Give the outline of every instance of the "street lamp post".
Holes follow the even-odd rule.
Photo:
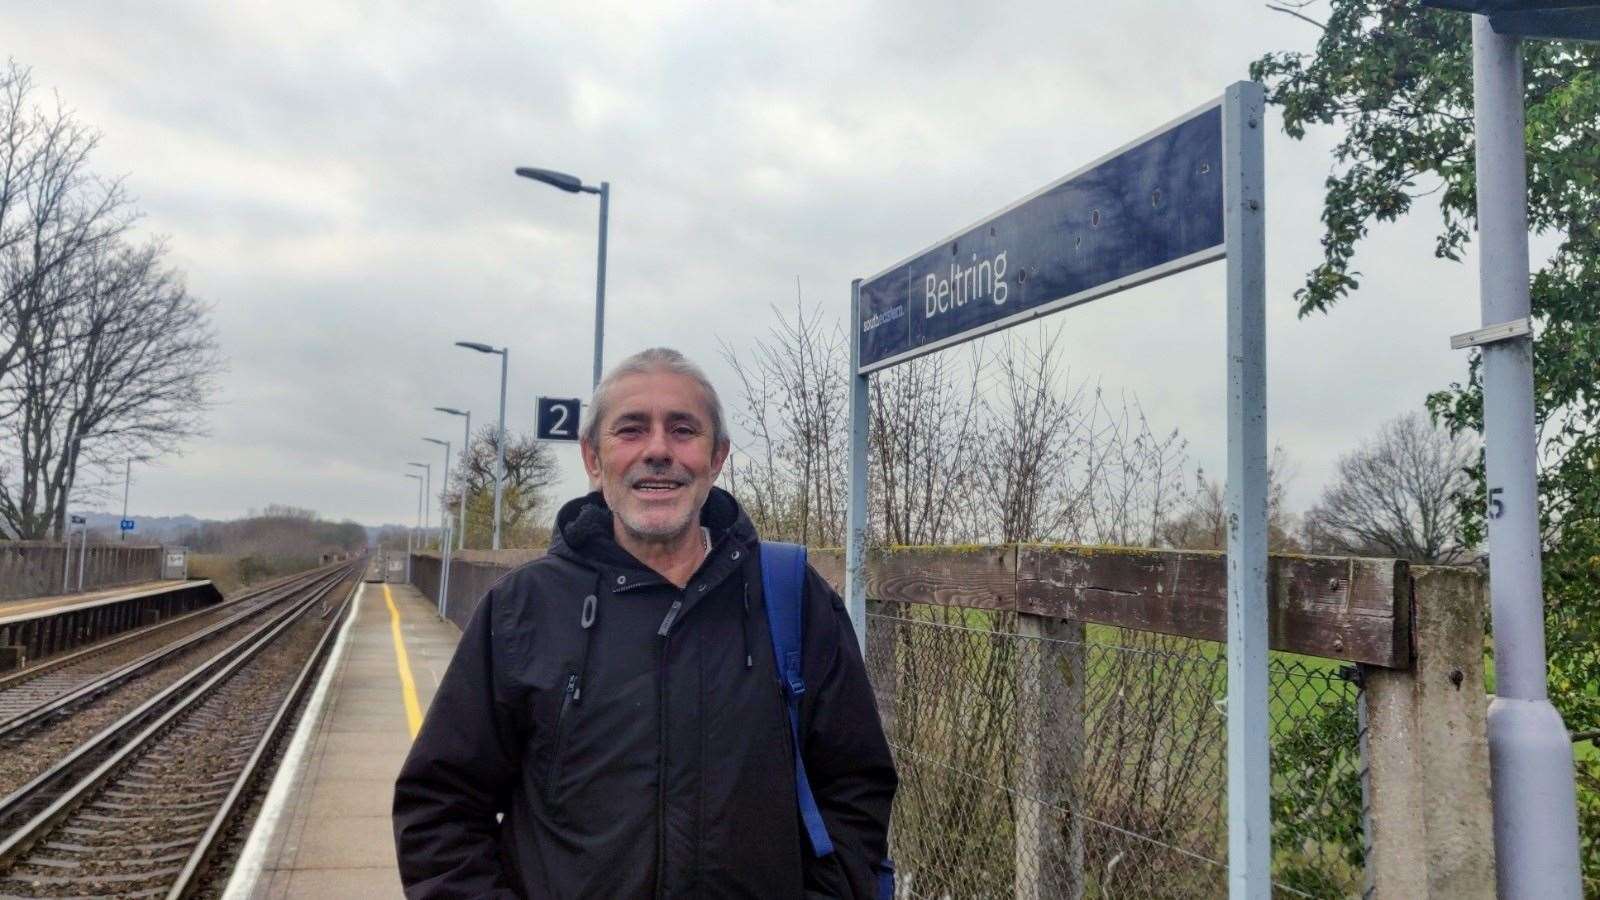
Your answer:
[[[484,353],[498,354],[502,357],[497,448],[496,474],[494,502],[493,550],[501,550],[501,516],[504,473],[506,384],[509,351],[508,347],[496,348],[490,345],[476,342],[458,341],[456,345]]]
[[[408,548],[406,566],[406,577],[407,583],[412,583],[412,568],[413,538],[418,528],[414,527],[408,534]],[[420,525],[423,503],[423,494],[425,486],[423,476],[407,472],[406,477],[414,479],[418,482],[418,504],[417,521]]]
[[[600,201],[596,295],[592,386],[598,386],[602,373],[604,317],[604,303],[606,272],[609,198],[609,182],[602,181],[598,187],[583,184],[578,177],[550,170],[520,166],[515,171],[517,175],[547,184],[569,193],[584,193],[599,194]]]
[[[1481,345],[1486,473],[1490,497],[1487,530],[1497,687],[1488,718],[1498,868],[1502,887],[1511,896],[1576,897],[1580,895],[1575,787],[1570,737],[1547,694],[1537,483],[1537,459],[1531,338],[1521,337]],[[1485,15],[1473,19],[1477,203],[1480,238],[1480,303],[1484,327],[1529,320],[1530,309],[1522,59],[1518,37],[1495,33]]]
[[[444,617],[447,606],[448,587],[451,564],[451,547],[448,538],[448,508],[441,497],[441,565],[437,605],[439,617]],[[451,452],[451,445],[449,441],[423,436],[424,441],[442,446],[444,450],[444,464],[442,477],[443,493],[447,493]]]
[[[1538,459],[1529,270],[1526,149],[1522,38],[1600,42],[1600,0],[1423,0],[1423,6],[1472,13],[1475,184],[1480,241],[1479,274],[1482,329],[1451,337],[1453,349],[1478,348],[1481,365],[1487,536],[1496,687],[1487,722],[1493,800],[1496,866],[1501,896],[1576,899],[1582,894],[1572,743],[1562,718],[1548,698],[1537,472]]]
[[[419,549],[426,550],[426,540],[427,532],[430,528],[431,511],[425,503],[422,508],[422,529],[419,541]],[[424,486],[424,496],[431,496],[431,464],[412,461],[407,464],[411,466],[423,469],[425,477]]]
[[[471,412],[444,407],[433,407],[437,411],[465,418],[463,443],[464,453],[470,454],[471,448]],[[457,547],[464,550],[466,485],[464,478],[463,489],[458,500],[458,530]]]

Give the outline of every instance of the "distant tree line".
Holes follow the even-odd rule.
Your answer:
[[[187,291],[182,274],[167,264],[162,241],[137,237],[132,230],[139,214],[120,180],[95,175],[89,161],[101,137],[59,103],[42,103],[29,70],[11,61],[0,73],[0,539],[60,537],[68,514],[69,492],[81,499],[101,492],[123,460],[166,454],[202,431],[211,381],[222,367],[207,307]]]
[[[197,553],[263,557],[280,559],[315,560],[324,552],[362,552],[368,543],[366,527],[352,521],[335,522],[323,520],[313,510],[281,505],[270,505],[264,509],[237,520],[206,522],[181,534],[180,543]]]

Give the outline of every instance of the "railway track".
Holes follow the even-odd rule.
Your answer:
[[[237,653],[237,639],[251,629],[253,622],[299,594],[328,588],[347,575],[343,566],[317,571],[243,599],[240,603],[182,624],[183,637],[168,633],[145,636],[140,646],[129,648],[81,652],[85,657],[13,686],[5,695],[15,695],[7,705],[12,714],[0,723],[0,831],[16,826],[30,809],[25,788],[47,774],[58,779],[64,776],[59,763],[78,760],[82,749],[105,729],[136,713],[146,720],[160,711],[160,702],[151,703],[152,698],[172,699],[174,683],[198,677],[197,670],[217,667],[226,661],[229,646]],[[169,643],[138,654],[138,650],[164,641]]]
[[[0,826],[11,830],[0,842],[0,897],[185,896],[205,877],[205,864],[222,837],[277,736],[285,728],[347,605],[361,570],[357,560],[300,587],[298,595],[198,667],[161,690],[0,801]]]
[[[49,658],[20,670],[0,676],[0,729],[27,715],[44,702],[69,693],[96,679],[158,651],[168,649],[179,640],[244,611],[256,610],[291,594],[297,589],[329,575],[338,566],[330,566],[277,579],[216,604],[118,635],[74,651]]]

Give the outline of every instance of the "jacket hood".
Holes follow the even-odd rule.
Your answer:
[[[595,491],[567,502],[558,513],[548,553],[591,567],[600,566],[617,568],[644,569],[648,568],[619,545],[614,538],[613,514],[600,492]],[[741,544],[751,544],[757,541],[755,526],[731,494],[713,485],[701,510],[700,524],[710,529],[714,543],[719,542],[725,533]]]

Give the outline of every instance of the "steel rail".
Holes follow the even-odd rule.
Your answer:
[[[351,614],[351,599],[362,582],[357,581],[350,590],[299,673],[293,685],[264,731],[235,781],[166,896],[170,900],[180,900],[191,896],[201,883],[200,876],[219,848],[231,821],[239,811],[258,775],[262,774],[272,751],[285,729],[294,723],[294,713],[329,651],[344,617]]]
[[[133,629],[67,653],[49,657],[37,663],[0,676],[0,691],[9,690],[62,667],[85,660],[114,649],[128,642],[153,635],[199,617],[232,607],[271,591],[313,580],[339,564],[329,566],[285,576],[251,588],[234,597],[225,599],[215,604],[188,612],[151,625]]]
[[[232,672],[262,649],[268,641],[318,603],[340,583],[336,582],[312,588],[305,598],[220,651],[198,667],[83,743],[48,769],[0,801],[0,824],[16,818],[20,813],[38,807],[52,789],[153,719],[158,723],[168,722],[176,711],[188,708],[206,696],[217,683],[217,676]],[[28,848],[14,849],[17,839],[39,826],[39,816],[35,816],[0,843],[0,865],[10,865],[13,856]],[[151,732],[147,730],[119,747],[111,758],[120,760],[128,749],[145,741]],[[71,796],[82,789],[85,781],[95,778],[104,767],[104,763],[60,796]],[[203,678],[207,679],[201,687],[172,703],[172,699]],[[57,808],[59,798],[48,806],[46,813]]]
[[[327,572],[287,591],[283,595],[251,608],[241,610],[224,620],[144,655],[108,672],[92,677],[89,681],[42,701],[31,708],[0,722],[0,740],[8,739],[48,718],[90,701],[127,682],[149,669],[271,608],[301,590],[320,588],[321,582],[336,583],[342,575],[338,572]]]

